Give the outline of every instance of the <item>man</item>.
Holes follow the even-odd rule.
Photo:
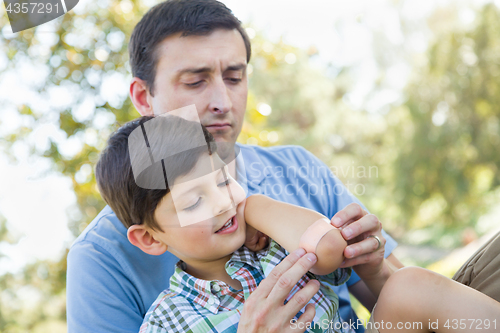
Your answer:
[[[130,86],[130,97],[141,115],[153,115],[195,104],[200,120],[212,134],[218,143],[234,144],[241,130],[246,107],[247,93],[246,67],[251,55],[250,42],[239,22],[224,5],[214,0],[171,0],[153,7],[134,28],[129,47],[130,61],[134,78]],[[158,294],[167,287],[177,259],[168,253],[160,256],[146,255],[127,241],[127,230],[107,206],[76,240],[68,254],[67,293],[68,332],[137,332],[147,310]],[[372,215],[368,215],[333,175],[281,175],[273,173],[274,167],[299,167],[308,163],[316,168],[326,168],[318,159],[299,147],[275,147],[270,149],[240,145],[241,154],[236,161],[237,167],[244,164],[246,171],[243,176],[248,178],[248,194],[264,193],[276,199],[316,210],[331,218],[335,226],[344,226],[343,235],[350,244],[345,251],[346,260],[343,266],[354,266],[365,282],[355,275],[348,281],[349,290],[364,304],[371,309],[385,281],[402,264],[390,253],[397,243],[382,231],[380,222]],[[246,301],[239,327],[240,332],[289,332],[289,320],[296,314],[283,305],[283,300],[296,282],[312,265],[293,254],[286,258]],[[345,284],[335,290],[340,299],[340,314],[345,321],[355,321],[356,317],[351,308],[347,288]],[[300,189],[316,186],[320,188],[326,185],[327,189],[321,196]],[[278,193],[268,190],[274,188],[286,189]],[[309,300],[311,295],[301,294]],[[363,327],[355,325],[361,332]]]
[[[246,67],[250,57],[250,42],[239,22],[224,5],[215,1],[185,0],[172,0],[152,8],[136,26],[130,42],[130,60],[134,78],[130,87],[130,97],[141,115],[152,115],[195,104],[201,121],[213,135],[217,142],[235,143],[242,127],[247,97]],[[124,228],[110,209],[106,207],[82,234],[72,247],[68,259],[68,331],[109,332],[136,332],[149,306],[160,292],[167,287],[177,259],[168,254],[157,257],[145,255],[128,243]],[[275,148],[271,150],[254,147],[241,146],[241,153],[247,170],[249,193],[265,193],[279,200],[286,201],[319,211],[330,217],[356,200],[345,190],[338,196],[332,192],[322,198],[315,197],[297,189],[293,195],[274,195],[265,188],[277,184],[284,187],[297,181],[306,182],[304,178],[293,179],[257,171],[269,166],[288,166],[293,163],[297,168],[310,162],[321,168],[320,162],[310,154],[297,147]],[[348,266],[365,259],[379,243],[373,239],[368,239],[347,249]],[[369,306],[374,305],[374,298],[360,279],[353,276],[349,284],[353,293]],[[383,242],[379,220],[366,218],[355,225],[356,236],[364,232],[378,235]],[[341,300],[341,314],[344,320],[355,320],[350,304],[347,288],[343,286],[337,290]],[[256,317],[258,308],[252,310],[250,301],[241,319],[242,327]],[[312,183],[321,186],[321,181],[330,182],[331,188],[343,188],[337,179],[332,176],[325,180],[316,177]],[[274,327],[275,311],[269,311],[262,320],[263,327]],[[349,214],[356,220],[363,216],[362,212],[352,210]],[[387,255],[395,246],[395,242],[386,236],[388,244]],[[379,259],[384,252],[381,248],[375,254]],[[284,305],[271,299],[276,304],[275,310]],[[279,319],[294,317],[291,312]],[[300,276],[308,270],[300,266]],[[298,269],[291,266],[286,272]],[[152,274],[150,267],[158,267]],[[345,216],[345,222],[352,220]]]

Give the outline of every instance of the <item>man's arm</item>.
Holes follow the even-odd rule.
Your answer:
[[[348,287],[349,291],[364,307],[370,311],[373,309],[377,300],[373,293],[362,279],[353,285]],[[385,259],[396,269],[404,267],[402,263],[392,254]]]
[[[87,332],[91,333],[104,332],[137,333],[143,320],[139,310],[132,302],[133,292],[125,290],[123,285],[117,281],[114,271],[120,271],[119,263],[113,261],[111,256],[103,254],[103,250],[90,243],[80,243],[72,248],[68,255],[67,282],[67,316],[68,332],[73,333]],[[99,261],[93,260],[100,251]]]
[[[145,313],[161,291],[169,287],[169,280],[174,271],[178,258],[168,252],[160,256],[152,256],[143,252],[128,241],[125,227],[118,219],[109,206],[106,206],[81,234],[72,246],[68,254],[67,283],[67,321],[69,333],[78,332],[137,333],[142,322]]]
[[[363,208],[363,206],[331,171],[333,169],[326,165],[311,153],[301,147],[289,147],[280,150],[274,148],[272,157],[266,157],[265,162],[271,165],[277,164],[276,159],[287,171],[289,166],[305,167],[305,172],[293,174],[286,174],[290,178],[289,185],[298,190],[288,195],[275,198],[315,210],[330,218],[351,204],[356,203]],[[356,317],[351,307],[348,288],[360,280],[358,276],[354,271],[346,285],[334,287],[334,291],[339,295],[340,308],[339,313],[345,321],[356,322]],[[389,256],[397,244],[392,238],[379,228],[381,242],[385,243],[385,250],[383,254],[379,250],[377,259],[381,261],[384,255]],[[363,245],[372,246],[366,251],[373,251],[375,240],[371,238]],[[348,257],[345,267],[350,266],[352,262],[349,258],[357,260],[358,255]],[[351,240],[349,248],[356,247]],[[355,331],[361,332],[363,328],[359,328]],[[365,258],[370,262],[373,258]],[[363,227],[366,221],[361,221]],[[266,152],[262,151],[264,157]],[[301,191],[303,186],[305,190]]]

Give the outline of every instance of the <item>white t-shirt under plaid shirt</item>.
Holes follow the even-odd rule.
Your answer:
[[[209,281],[196,278],[183,271],[179,262],[170,281],[170,288],[162,292],[147,312],[139,333],[178,332],[189,332],[198,333],[213,332],[236,333],[244,302],[270,272],[277,265],[288,255],[288,251],[272,240],[267,248],[257,252],[253,252],[244,246],[234,252],[230,260],[226,263],[225,268],[230,277],[239,281],[244,289],[237,291],[223,281],[215,280]],[[314,304],[316,309],[315,317],[311,326],[306,332],[338,332],[342,326],[338,312],[338,297],[331,289],[331,285],[339,285],[347,281],[351,273],[351,269],[339,269],[329,275],[318,276],[309,272],[301,278],[292,290],[286,301],[287,301],[310,280],[314,278],[320,281],[321,285],[320,289],[309,302]],[[304,308],[295,317],[296,321],[305,310]]]

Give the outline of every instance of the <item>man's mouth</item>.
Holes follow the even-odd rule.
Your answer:
[[[232,228],[235,223],[235,216],[233,216],[219,229],[214,233],[219,233],[224,232],[224,231],[229,229]]]
[[[205,127],[209,130],[216,130],[214,131],[222,130],[226,130],[232,127],[230,123],[215,123],[213,124],[205,125]]]

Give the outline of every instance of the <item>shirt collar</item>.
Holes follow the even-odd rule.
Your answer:
[[[218,280],[205,280],[197,278],[184,271],[181,267],[181,260],[176,265],[174,273],[170,279],[170,291],[184,297],[189,301],[197,304],[217,315],[220,303],[219,299],[212,290],[215,285],[220,285]],[[262,270],[260,260],[268,254],[270,247],[257,252],[254,252],[243,246],[233,253],[231,257],[225,265],[226,270],[231,277],[236,278],[235,273],[246,264],[251,266],[258,270]],[[238,279],[242,284],[244,293],[249,294],[248,286],[244,283],[248,281]]]
[[[195,303],[205,308],[215,314],[218,313],[219,300],[211,291],[212,286],[217,283],[216,281],[199,279],[192,276],[181,269],[180,264],[182,262],[178,262],[175,269],[174,273],[170,279],[170,291],[183,296],[190,302]]]
[[[239,153],[236,159],[237,167],[238,183],[241,180],[254,189],[262,183],[266,176],[268,176],[269,172],[265,167],[265,165],[262,160],[256,152],[249,146],[243,145],[239,143],[235,144],[240,148]]]

